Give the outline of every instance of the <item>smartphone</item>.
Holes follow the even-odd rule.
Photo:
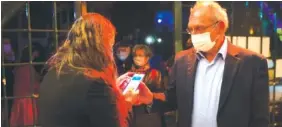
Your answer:
[[[134,74],[130,81],[126,87],[123,92],[123,94],[127,93],[129,90],[133,90],[136,91],[137,90],[139,85],[142,81],[145,76],[145,74]]]

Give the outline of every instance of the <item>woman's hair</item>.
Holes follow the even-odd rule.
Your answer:
[[[115,98],[117,103],[116,106],[118,113],[117,119],[119,120],[120,126],[125,127],[128,125],[127,121],[128,111],[126,102],[124,97],[121,93],[116,84],[116,68],[113,56],[112,48],[115,38],[116,30],[112,23],[102,15],[95,13],[89,13],[76,20],[69,32],[67,38],[64,43],[52,57],[48,61],[49,65],[57,71],[58,75],[62,72],[65,67],[69,69],[70,68],[76,69],[83,73],[87,77],[93,79],[101,79],[108,85],[113,88],[113,92],[115,93]]]
[[[70,68],[77,69],[81,71],[85,71],[87,69],[93,69],[101,71],[105,68],[114,64],[112,53],[112,47],[115,38],[116,30],[112,23],[108,19],[101,15],[97,13],[87,13],[75,21],[68,33],[66,40],[53,56],[47,61],[51,68],[55,68],[59,75],[64,67]]]
[[[145,56],[149,57],[150,58],[151,58],[153,54],[151,49],[149,49],[151,48],[146,45],[140,44],[139,45],[135,45],[132,52],[133,56],[135,56],[137,50],[143,50],[145,54]]]

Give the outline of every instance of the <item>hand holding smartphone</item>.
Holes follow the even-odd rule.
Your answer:
[[[136,91],[138,89],[139,85],[142,81],[145,76],[145,74],[134,74],[131,78],[129,82],[126,86],[122,93],[123,93],[123,95],[127,93],[129,90]]]

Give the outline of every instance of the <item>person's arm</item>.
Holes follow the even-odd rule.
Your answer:
[[[269,106],[268,108],[269,100],[269,91],[268,74],[268,70],[267,63],[265,59],[263,59],[256,63],[260,64],[259,65],[257,69],[256,67],[255,74],[254,72],[255,76],[253,79],[252,93],[251,106],[251,113],[250,126],[248,127],[267,127],[269,124]]]
[[[151,74],[152,76],[152,84],[149,86],[155,86],[152,92],[153,94],[153,98],[157,100],[163,101],[167,100],[165,98],[165,93],[164,95],[165,89],[165,87],[161,72],[156,70],[152,70]]]
[[[177,61],[175,60],[172,66],[169,70],[169,79],[167,89],[165,92],[165,101],[166,99],[165,107],[165,111],[172,111],[177,109],[177,105],[176,88],[176,83],[177,65]]]
[[[90,84],[90,85],[86,98],[87,113],[88,113],[91,124],[91,126],[96,127],[120,127],[118,119],[117,111],[116,104],[117,106],[117,101],[115,98],[115,96],[112,88],[108,85],[104,83],[98,82],[93,82],[93,84]]]

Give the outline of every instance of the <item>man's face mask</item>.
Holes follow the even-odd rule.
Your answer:
[[[198,51],[201,51],[206,52],[213,48],[215,44],[215,41],[211,41],[210,34],[210,32],[205,32],[207,33],[197,34],[192,34],[191,37],[194,48]]]
[[[216,39],[220,36],[216,37],[216,38],[213,42],[211,39],[211,32],[204,32],[206,33],[196,34],[191,34],[191,37],[192,43],[194,47],[197,51],[201,51],[206,52],[212,49],[216,43],[216,41],[215,43]],[[215,25],[217,25],[216,23]]]
[[[128,52],[121,52],[117,55],[119,59],[119,60],[124,61],[128,58],[129,54]]]

